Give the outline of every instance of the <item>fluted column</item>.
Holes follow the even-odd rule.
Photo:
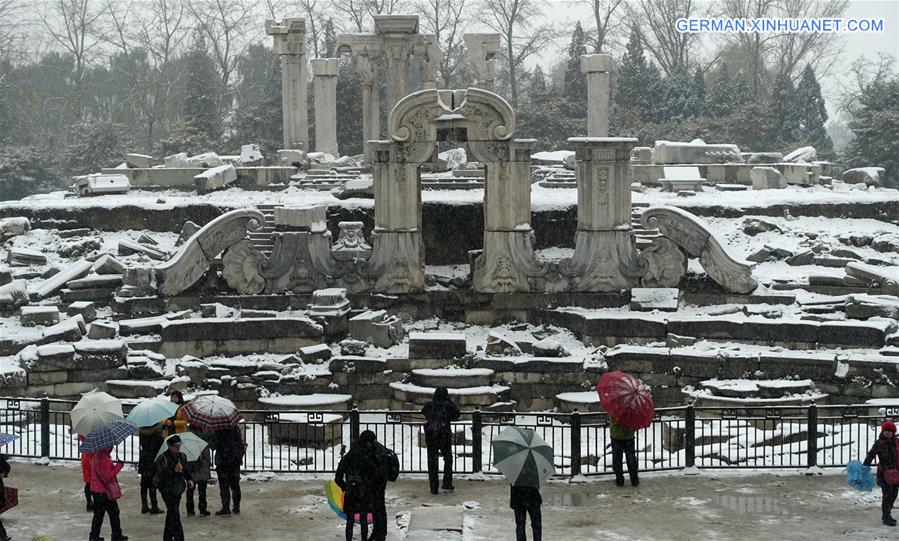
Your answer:
[[[315,59],[311,60],[313,75],[313,86],[315,110],[315,136],[316,150],[330,154],[338,157],[336,110],[336,90],[338,71],[338,60],[334,58],[327,59]]]
[[[305,39],[305,20],[301,18],[288,18],[280,22],[266,20],[266,33],[273,37],[274,52],[279,55],[281,63],[282,95],[283,135],[285,149],[308,149],[307,79],[306,74]]]

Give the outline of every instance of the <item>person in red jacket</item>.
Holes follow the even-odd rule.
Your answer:
[[[112,448],[106,448],[96,453],[93,459],[90,487],[93,496],[94,506],[94,511],[89,541],[101,541],[100,532],[104,518],[104,514],[108,514],[112,533],[112,541],[127,541],[128,537],[122,534],[119,509],[117,499],[121,497],[121,491],[116,477],[123,467],[123,463],[114,463],[110,455]]]
[[[92,512],[94,508],[91,490],[90,489],[92,471],[93,453],[81,453],[81,461],[82,477],[84,484],[84,492],[86,500],[86,508],[87,512]],[[85,439],[85,435],[78,435],[79,442],[83,442]]]

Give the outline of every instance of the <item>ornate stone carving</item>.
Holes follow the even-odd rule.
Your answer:
[[[246,238],[247,232],[260,229],[265,221],[264,214],[254,209],[242,209],[229,212],[211,221],[186,241],[172,258],[154,268],[160,296],[174,296],[184,291],[198,281],[205,273],[214,259],[225,250],[242,239]]]
[[[534,238],[533,232],[529,229],[520,231],[485,231],[483,253],[476,259],[473,280],[474,287],[478,292],[495,293],[528,292],[535,289],[534,285],[537,279],[546,275],[549,269],[547,264],[537,259],[533,248]]]
[[[371,256],[372,248],[365,240],[363,232],[363,222],[340,222],[338,225],[340,231],[337,242],[331,248],[331,255],[338,261],[351,261],[355,259],[367,259]]]
[[[675,243],[664,237],[656,237],[650,246],[641,251],[639,256],[645,263],[645,273],[642,278],[641,282],[644,287],[661,288],[676,287],[687,273],[687,256]]]
[[[653,207],[643,212],[642,223],[646,229],[659,229],[662,235],[676,243],[691,256],[699,258],[700,263],[712,279],[728,291],[744,294],[752,292],[757,286],[757,282],[752,278],[751,265],[732,256],[712,232],[695,216],[681,209],[670,207]]]
[[[418,140],[437,141],[437,131],[443,129],[466,130],[468,141],[502,141],[511,139],[515,126],[515,117],[511,107],[503,98],[491,92],[475,88],[464,90],[439,90],[431,89],[419,91],[405,97],[395,106],[388,119],[388,134],[391,139],[398,142],[410,143]]]
[[[244,239],[237,242],[226,249],[222,257],[223,270],[222,275],[228,284],[239,293],[245,295],[254,295],[262,292],[265,286],[265,280],[259,272],[259,266],[264,258],[263,254],[254,248],[249,239]]]
[[[385,293],[407,293],[424,289],[424,263],[420,231],[389,231],[376,228],[372,235],[373,254],[367,263],[363,265],[361,274],[373,282],[373,291]]]
[[[631,231],[577,231],[574,257],[561,261],[559,267],[562,274],[571,278],[572,290],[584,292],[601,292],[622,290],[637,286],[644,271],[644,265],[639,258]]]

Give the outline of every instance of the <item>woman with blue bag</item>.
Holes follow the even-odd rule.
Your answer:
[[[897,457],[899,457],[899,441],[896,437],[896,425],[891,421],[887,421],[882,424],[880,437],[874,443],[863,462],[864,466],[870,466],[874,459],[877,459],[877,483],[882,489],[882,523],[887,526],[896,527],[897,521],[890,515],[899,492],[899,469],[897,469]]]

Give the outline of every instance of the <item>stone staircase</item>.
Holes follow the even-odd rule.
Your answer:
[[[267,256],[271,255],[274,243],[272,233],[276,230],[274,220],[275,208],[283,205],[265,204],[261,204],[256,207],[265,217],[265,224],[260,230],[249,232],[249,237],[254,248]]]
[[[636,245],[638,250],[642,250],[651,244],[653,239],[661,235],[658,229],[645,229],[642,224],[641,220],[643,212],[649,207],[649,203],[632,203],[631,214],[632,218],[631,223],[636,239]]]

